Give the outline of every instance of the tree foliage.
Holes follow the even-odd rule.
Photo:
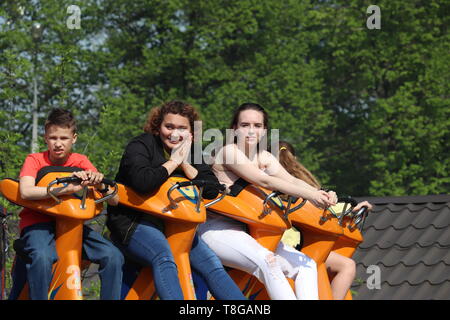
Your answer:
[[[323,185],[331,187],[342,195],[364,196],[440,194],[450,192],[450,152],[448,146],[450,139],[450,70],[448,66],[450,47],[450,2],[441,0],[376,1],[381,11],[381,29],[367,29],[369,2],[360,0],[281,0],[3,0],[0,4],[0,178],[17,177],[25,156],[30,152],[33,103],[33,77],[38,81],[39,133],[43,135],[43,122],[52,107],[70,108],[78,118],[79,137],[74,151],[87,154],[96,167],[108,177],[114,178],[125,144],[141,131],[149,110],[167,100],[182,99],[195,105],[202,115],[204,132],[208,128],[228,129],[232,111],[243,102],[255,102],[264,106],[270,115],[270,128],[280,129],[280,138],[294,144],[299,160],[319,178]],[[66,11],[70,5],[78,5],[81,10],[80,29],[69,29],[66,23],[71,14]],[[40,41],[34,41],[30,29],[34,22],[42,23],[44,32]],[[11,211],[19,209],[1,198],[1,203]],[[16,236],[18,216],[14,216],[11,230]],[[39,142],[42,151],[45,147],[42,137]]]
[[[264,106],[270,114],[271,128],[280,129],[280,137],[293,143],[298,150],[299,158],[326,185],[334,187],[338,192],[356,196],[373,195],[403,195],[449,193],[449,152],[446,143],[449,139],[449,70],[448,65],[449,39],[449,4],[444,1],[377,1],[381,11],[381,30],[366,28],[368,2],[359,0],[341,1],[166,0],[98,0],[76,1],[7,0],[0,3],[0,121],[2,176],[17,175],[24,157],[30,148],[34,65],[39,85],[40,134],[45,116],[52,107],[59,106],[74,110],[79,122],[80,136],[75,151],[88,154],[93,163],[108,176],[114,177],[124,147],[128,140],[141,131],[148,112],[152,107],[170,99],[182,99],[190,102],[202,112],[203,128],[228,128],[232,110],[243,102],[254,101]],[[78,5],[81,9],[81,28],[71,30],[66,26],[68,5]],[[43,40],[35,44],[30,33],[31,24],[37,21],[44,26]]]

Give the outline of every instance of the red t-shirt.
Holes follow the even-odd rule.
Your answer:
[[[49,151],[39,153],[29,154],[25,160],[19,175],[19,177],[30,176],[36,179],[38,171],[44,167],[49,166],[55,166],[49,159]],[[55,219],[48,215],[25,208],[19,214],[21,219],[19,225],[20,230],[26,227],[37,223],[53,221]],[[70,167],[77,167],[85,170],[98,171],[89,160],[87,156],[76,153],[71,153],[65,163],[59,166]]]

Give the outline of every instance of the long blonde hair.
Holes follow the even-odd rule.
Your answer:
[[[284,168],[288,171],[288,173],[295,177],[304,181],[310,185],[319,189],[322,188],[317,178],[298,161],[295,156],[295,150],[291,144],[285,141],[279,141],[279,161]]]

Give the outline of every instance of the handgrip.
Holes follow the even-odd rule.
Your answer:
[[[178,206],[174,199],[171,196],[172,191],[183,187],[192,186],[196,186],[200,188],[200,192],[198,202],[196,207],[196,211],[200,213],[200,206],[199,208],[200,203],[202,200],[202,195],[203,189],[206,185],[210,185],[215,187],[219,189],[219,191],[224,191],[226,188],[226,186],[213,181],[205,180],[190,180],[192,181],[187,181],[179,182],[174,185],[168,190],[167,195],[168,198],[170,202],[170,208],[175,210]],[[224,198],[222,197],[221,196],[220,200]],[[219,201],[214,202],[215,203]]]
[[[68,177],[56,178],[56,184],[70,183],[74,183],[76,182],[81,183],[82,181],[82,179],[78,177],[74,176],[72,176]]]
[[[57,184],[70,183],[81,183],[82,181],[82,179],[78,177],[74,176],[72,176],[68,177],[56,178],[56,182]],[[113,180],[107,178],[103,178],[101,182],[102,183],[108,185],[112,187],[115,186],[116,182]]]
[[[116,185],[116,182],[113,180],[107,178],[103,178],[101,182],[102,183],[110,186],[113,187]]]
[[[50,187],[55,184],[74,183],[81,183],[82,179],[78,177],[74,176],[67,177],[57,178],[48,184],[47,189],[47,194],[51,196],[58,204],[61,203],[61,199],[60,199],[50,191]],[[94,201],[96,204],[107,200],[113,197],[117,194],[118,190],[117,185],[115,181],[107,178],[103,178],[101,183],[114,187],[114,192]],[[87,192],[87,187],[85,187],[83,192],[82,201],[80,208],[85,209],[85,204]]]
[[[339,197],[337,202],[341,202],[348,203],[353,207],[355,207],[357,205],[357,201],[351,197],[349,196],[345,196],[343,197]]]

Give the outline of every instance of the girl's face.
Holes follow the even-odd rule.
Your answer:
[[[191,134],[191,128],[190,123],[188,118],[178,114],[168,113],[164,117],[160,127],[159,134],[162,142],[166,149],[170,150],[178,146],[183,140],[188,138]]]
[[[73,128],[68,128],[62,127],[55,125],[50,125],[45,133],[44,138],[47,145],[49,152],[49,157],[52,163],[56,165],[60,165],[65,163],[69,156],[71,152],[73,144],[77,141],[77,134],[73,132]]]
[[[250,109],[240,112],[237,125],[234,129],[238,138],[238,143],[244,142],[246,146],[250,146],[257,145],[261,138],[265,133],[266,130],[264,126],[264,117],[262,112]]]

